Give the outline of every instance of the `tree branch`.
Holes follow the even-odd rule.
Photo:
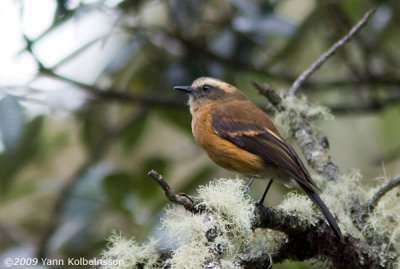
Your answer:
[[[161,174],[154,170],[152,170],[148,172],[149,176],[154,179],[164,192],[166,197],[172,202],[183,206],[189,211],[194,212],[199,212],[199,209],[197,207],[202,201],[202,199],[184,194],[177,194],[173,192],[170,186],[166,183]]]
[[[389,242],[389,239],[383,236],[378,234],[370,228],[365,228],[371,213],[373,212],[378,204],[380,199],[388,192],[394,188],[400,185],[400,174],[394,178],[391,179],[381,186],[375,194],[370,201],[364,204],[360,203],[358,200],[354,200],[351,209],[351,214],[353,221],[355,225],[359,230],[363,232],[369,242],[372,242],[380,244],[387,243]]]
[[[294,111],[290,111],[290,128],[294,138],[299,147],[301,148],[308,163],[314,170],[319,172],[328,180],[332,180],[336,181],[339,177],[340,171],[337,165],[333,163],[329,154],[328,153],[329,144],[327,138],[324,136],[320,137],[316,137],[310,125],[306,119]],[[291,108],[286,108],[282,106],[281,99],[268,85],[253,82],[253,84],[259,92],[261,94],[267,98],[274,106],[280,112]]]
[[[183,104],[180,100],[157,96],[143,95],[135,95],[124,90],[114,88],[102,89],[95,86],[83,83],[61,75],[56,73],[50,69],[45,69],[41,71],[41,74],[72,84],[101,99],[106,99],[118,101],[128,103],[137,103],[148,106],[153,106],[155,105],[173,107],[179,106],[183,107]]]
[[[333,232],[322,216],[315,215],[313,220],[305,219],[299,216],[295,211],[289,212],[282,209],[259,205],[255,207],[252,223],[252,228],[267,228],[286,233],[287,236],[278,250],[272,254],[266,251],[261,249],[257,255],[240,254],[238,258],[240,263],[243,268],[264,268],[271,266],[272,262],[279,263],[286,260],[303,261],[309,259],[317,259],[323,261],[328,261],[334,268],[381,268],[379,267],[390,268],[393,266],[393,262],[397,256],[391,252],[387,252],[387,256],[382,257],[382,250],[378,247],[372,246],[348,235],[345,236],[345,244],[338,240]],[[188,210],[196,214],[201,213],[197,210],[198,204],[202,202],[201,198],[190,196],[183,194],[175,194],[159,173],[153,170],[149,172],[149,176],[155,179],[164,192],[167,198],[172,202],[183,206]],[[213,268],[218,268],[219,258],[216,254],[210,253],[210,259],[206,263]],[[205,212],[213,213],[204,207],[201,212]],[[209,230],[207,234],[214,234],[219,232]],[[211,235],[208,239],[213,240]],[[165,259],[170,258],[168,254]],[[164,261],[160,257],[160,261]]]
[[[337,180],[340,174],[339,169],[331,160],[331,158],[328,153],[328,142],[326,138],[320,139],[316,138],[311,127],[304,118],[293,111],[290,115],[290,126],[296,141],[302,150],[310,166],[315,170],[321,172],[322,175],[329,180]],[[351,217],[355,226],[363,233],[369,245],[377,251],[380,247],[389,245],[389,240],[387,236],[379,233],[371,228],[365,228],[370,212],[368,209],[371,205],[366,205],[360,204],[356,197],[349,197],[351,210]],[[275,96],[276,93],[266,85],[262,85],[257,83],[253,83],[257,90],[271,102],[278,111],[282,111],[286,109],[280,102],[279,96]],[[397,179],[389,182],[376,194],[372,200],[373,207],[380,197],[386,193],[391,188],[398,184]],[[381,252],[394,253],[393,247],[389,247],[389,249],[381,249]]]
[[[368,205],[368,211],[371,213],[376,207],[380,199],[388,192],[394,188],[398,186],[400,186],[400,175],[399,175],[394,178],[393,178],[381,186],[379,190],[378,190],[370,201]]]
[[[396,104],[400,103],[400,91],[397,90],[391,93],[384,97],[380,98],[374,98],[370,100],[364,102],[360,100],[354,104],[343,104],[327,105],[331,111],[335,114],[346,114],[353,113],[351,114],[359,113],[374,112],[379,111],[387,107],[387,106]]]
[[[309,220],[305,219],[300,216],[294,211],[289,212],[279,208],[269,207],[265,207],[261,205],[257,205],[255,209],[253,222],[252,227],[253,229],[260,228],[267,228],[276,230],[294,236],[304,234],[315,227],[316,223],[310,223]]]
[[[64,82],[72,84],[94,96],[101,99],[106,99],[118,101],[130,104],[131,103],[138,103],[145,106],[152,106],[156,105],[160,106],[175,107],[179,106],[183,107],[183,103],[178,99],[174,99],[152,95],[135,95],[125,90],[114,88],[102,89],[93,85],[91,85],[66,77],[55,72],[53,68],[49,68],[44,65],[34,52],[32,48],[34,41],[31,41],[26,35],[22,35],[27,45],[26,50],[31,54],[38,66],[39,74],[42,75],[57,79]]]
[[[343,38],[338,41],[327,51],[322,55],[308,68],[297,78],[288,91],[288,95],[294,95],[295,93],[308,77],[309,77],[325,62],[339,49],[345,45],[362,27],[366,25],[368,21],[375,12],[375,8],[368,11],[363,17]]]

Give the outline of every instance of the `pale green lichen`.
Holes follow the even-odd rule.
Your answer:
[[[354,170],[349,173],[341,175],[338,181],[325,181],[325,184],[321,184],[322,191],[321,197],[332,213],[339,221],[338,223],[343,233],[352,235],[354,237],[363,239],[363,235],[354,225],[351,215],[351,207],[352,203],[350,199],[355,198],[362,202],[366,201],[367,199],[366,193],[362,185],[362,176],[358,170]]]
[[[179,245],[177,249],[173,251],[172,258],[166,261],[167,264],[170,264],[171,268],[176,268],[176,269],[180,268],[184,269],[199,268],[203,268],[208,258],[211,256],[210,247],[204,244],[203,240],[201,241],[191,240],[193,241],[188,241]]]
[[[182,243],[195,240],[195,241],[199,241],[204,240],[204,233],[213,226],[211,222],[205,222],[203,214],[194,214],[189,212],[180,206],[173,206],[166,209],[164,217],[161,220],[162,225],[167,229],[171,236],[173,238]]]
[[[251,222],[254,207],[251,199],[243,194],[243,181],[230,179],[220,179],[209,183],[209,184],[198,189],[199,196],[204,200],[200,206],[208,208],[206,212],[199,214],[194,214],[185,210],[180,207],[174,206],[168,209],[162,222],[169,231],[172,237],[179,239],[178,247],[173,253],[172,257],[168,262],[172,268],[200,268],[207,260],[216,255],[222,259],[220,261],[222,268],[239,268],[236,259],[238,253],[248,248],[250,242],[252,238]]]
[[[290,126],[290,122],[292,117],[291,114],[293,111],[298,114],[306,118],[310,122],[317,120],[330,120],[334,118],[330,111],[327,107],[314,104],[310,104],[305,96],[298,97],[290,95],[285,95],[287,96],[282,96],[282,100],[281,104],[285,109],[280,112],[275,114],[274,119],[275,123],[279,129],[283,137],[287,138],[289,134]]]
[[[260,256],[260,251],[268,253],[276,253],[287,238],[287,235],[282,232],[275,231],[270,229],[264,229],[258,228],[254,230],[251,242],[250,240],[250,245],[246,253],[250,258],[256,258]],[[270,262],[273,262],[272,258]]]
[[[218,262],[222,268],[239,269],[238,254],[244,252],[249,252],[251,247],[255,245],[254,241],[255,237],[251,227],[254,207],[254,203],[249,196],[243,194],[244,182],[238,179],[219,179],[199,188],[198,192],[203,201],[199,206],[207,208],[204,212],[195,214],[186,210],[181,206],[174,205],[166,209],[165,214],[161,222],[169,233],[171,238],[175,240],[177,247],[172,252],[171,258],[164,262],[164,266],[168,264],[172,268],[202,268],[209,262]],[[133,240],[128,240],[117,234],[113,234],[110,239],[110,243],[103,255],[104,258],[122,259],[127,267],[111,267],[120,269],[133,268],[137,264],[145,264],[146,268],[156,268],[161,265],[156,263],[157,259],[153,256],[155,252],[153,244],[139,245]],[[267,249],[264,244],[263,249]]]
[[[296,210],[297,213],[301,216],[308,219],[312,219],[312,215],[315,214],[313,202],[306,196],[304,194],[300,194],[296,192],[289,192],[289,193],[285,195],[284,199],[277,207],[281,208],[288,211]]]
[[[214,223],[211,221],[206,221],[204,214],[194,214],[185,210],[185,209],[179,206],[172,206],[166,210],[165,215],[162,221],[163,226],[167,229],[171,237],[177,240],[178,246],[173,252],[172,258],[167,261],[171,266],[171,268],[200,268],[206,261],[206,260],[210,255],[210,249],[207,245],[207,239],[205,235],[207,231],[213,227]]]
[[[226,269],[238,269],[242,268],[239,264],[238,262],[233,262],[230,260],[224,260],[224,259],[220,261],[221,268]]]
[[[382,197],[380,199],[377,205],[371,215],[367,224],[367,225],[375,230],[388,236],[390,240],[390,244],[397,250],[397,253],[400,253],[400,203],[399,201],[400,197],[400,190],[398,187],[392,189]],[[378,187],[371,189],[369,193],[371,197],[376,193],[378,189],[385,182],[380,182]],[[389,179],[385,179],[386,181]]]
[[[251,229],[251,224],[255,202],[248,196],[243,194],[243,181],[236,179],[219,179],[199,188],[198,192],[203,201],[200,207],[208,209],[203,212],[195,214],[186,210],[181,206],[174,205],[166,209],[165,214],[161,222],[171,236],[176,242],[176,247],[172,252],[171,258],[161,264],[156,253],[154,241],[140,245],[132,239],[128,240],[115,233],[111,236],[108,248],[104,253],[103,257],[107,259],[124,260],[124,266],[106,267],[120,269],[133,268],[135,264],[144,264],[144,268],[161,268],[167,265],[171,268],[202,268],[209,263],[218,262],[221,268],[236,269],[240,268],[238,257],[242,255],[253,258],[277,251],[286,237],[285,234],[267,229]],[[343,232],[364,240],[362,233],[355,228],[351,218],[350,197],[354,197],[361,203],[367,203],[376,192],[381,183],[375,189],[365,185],[359,172],[355,170],[347,174],[342,174],[338,182],[328,181],[319,176],[313,175],[314,179],[322,190],[321,197],[327,205],[331,212],[338,218],[338,222]],[[400,192],[397,188],[383,196],[366,225],[376,231],[388,235],[391,245],[400,251],[400,203],[398,203]],[[296,210],[299,215],[308,219],[312,219],[312,215],[319,212],[307,197],[299,193],[292,192],[286,195],[279,207],[288,210]]]
[[[328,181],[321,176],[317,175],[311,176],[321,190],[320,196],[331,212],[338,219],[338,223],[343,233],[348,233],[355,237],[363,239],[363,237],[360,231],[355,227],[351,218],[350,198],[355,194],[354,190],[357,190],[357,199],[362,202],[367,201],[369,196],[362,186],[362,177],[358,170],[354,170],[347,174],[343,174],[337,182],[332,181]],[[295,210],[301,216],[308,219],[312,219],[312,214],[321,214],[317,208],[313,204],[311,200],[303,193],[291,192],[286,195],[284,200],[277,206],[288,211]]]
[[[107,261],[115,261],[116,263],[112,265],[103,266],[100,268],[107,269],[126,269],[135,268],[135,264],[141,263],[146,264],[146,268],[155,268],[156,262],[156,258],[155,256],[156,252],[155,248],[156,242],[151,239],[145,244],[139,244],[133,239],[127,239],[123,237],[120,233],[114,232],[108,239],[107,249],[103,251],[102,258]]]
[[[221,224],[222,233],[229,233],[229,240],[232,242],[226,245],[234,248],[232,249],[228,248],[229,251],[236,252],[246,246],[252,233],[251,226],[252,216],[253,218],[254,203],[249,196],[243,194],[244,182],[238,179],[222,179],[210,182],[207,186],[201,186],[198,190],[199,195],[203,200],[203,205],[212,210],[217,220],[217,222]],[[225,229],[229,226],[229,231]]]

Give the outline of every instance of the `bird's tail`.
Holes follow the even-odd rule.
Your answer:
[[[338,238],[342,241],[344,241],[343,236],[337,223],[335,219],[325,204],[321,199],[317,193],[313,190],[306,187],[302,188],[309,197],[318,207],[328,222],[333,231]]]

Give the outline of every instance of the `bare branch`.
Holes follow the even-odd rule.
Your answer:
[[[25,34],[24,37],[27,45],[26,50],[31,54],[38,66],[39,74],[60,80],[74,85],[94,96],[101,99],[105,99],[114,100],[127,103],[129,104],[134,103],[138,103],[142,105],[151,106],[155,105],[162,106],[175,107],[179,106],[183,107],[184,105],[180,100],[163,97],[152,95],[135,95],[125,90],[121,89],[114,88],[102,89],[93,85],[91,85],[66,77],[55,72],[53,68],[46,67],[36,55],[32,48],[34,41],[31,41]],[[91,43],[87,44],[90,45]]]
[[[345,45],[360,29],[367,24],[368,21],[375,12],[375,7],[366,13],[363,17],[343,38],[338,41],[327,51],[322,55],[308,68],[297,78],[288,91],[288,95],[294,95],[298,89],[304,82],[310,76],[325,62],[339,49]]]
[[[375,194],[369,203],[368,208],[369,212],[372,212],[376,207],[380,199],[388,192],[394,188],[398,186],[400,186],[400,175],[399,175],[394,178],[393,178],[381,186],[381,187]]]
[[[377,98],[371,98],[371,100],[364,101],[360,100],[356,103],[352,104],[346,104],[328,105],[333,114],[358,113],[362,113],[375,112],[383,109],[388,106],[400,103],[400,91],[397,89],[391,93],[388,93],[385,97]]]
[[[271,103],[278,111],[283,111],[284,109],[282,105],[281,106],[282,99],[269,85],[265,83],[262,85],[256,82],[252,82],[252,85],[258,90],[259,94],[260,94],[266,97]]]
[[[83,83],[61,75],[56,73],[50,69],[45,69],[41,71],[41,74],[72,84],[84,90],[90,94],[98,98],[114,100],[127,103],[138,103],[149,106],[157,105],[162,106],[172,106],[174,107],[179,106],[183,107],[184,104],[178,99],[172,99],[158,96],[142,95],[135,95],[126,91],[126,90],[112,88],[106,89],[102,89],[95,86]]]
[[[148,175],[156,181],[160,186],[164,192],[166,196],[171,202],[182,205],[188,210],[192,212],[199,212],[199,210],[196,206],[200,204],[202,200],[200,198],[191,196],[184,194],[177,194],[173,192],[170,186],[166,182],[163,178],[161,174],[154,170],[148,171]]]

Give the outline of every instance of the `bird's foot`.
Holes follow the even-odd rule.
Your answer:
[[[250,177],[250,178],[246,184],[243,189],[244,194],[246,194],[249,190],[250,186],[253,182],[255,178],[256,177]]]

